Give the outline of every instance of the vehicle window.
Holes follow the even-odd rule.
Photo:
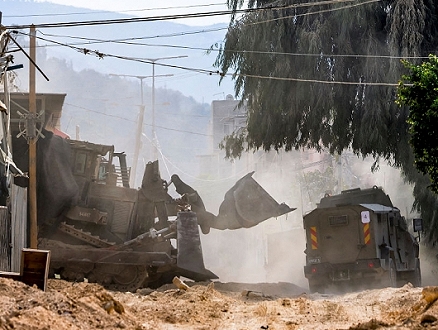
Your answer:
[[[76,154],[74,166],[74,173],[77,174],[85,174],[87,156],[85,152],[77,152]]]

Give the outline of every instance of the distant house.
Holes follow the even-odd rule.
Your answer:
[[[206,177],[214,177],[221,178],[228,177],[232,174],[241,173],[245,174],[250,171],[254,170],[261,171],[273,168],[287,164],[288,171],[309,171],[320,170],[322,173],[329,164],[330,166],[329,155],[323,153],[319,153],[314,150],[291,151],[278,157],[277,152],[265,153],[264,151],[250,152],[242,155],[241,159],[232,161],[224,159],[225,155],[224,150],[219,149],[219,144],[223,141],[224,137],[233,133],[246,126],[247,116],[247,106],[245,101],[242,105],[240,100],[235,100],[232,95],[227,95],[224,100],[214,100],[211,105],[211,146],[210,153],[205,155],[199,155],[201,172],[201,176]]]
[[[239,107],[240,100],[234,100],[234,98],[228,94],[225,100],[213,100],[211,107],[212,122],[213,144],[213,150],[217,151],[219,147],[219,143],[223,140],[224,136],[229,135],[237,130],[246,126],[247,112],[247,108],[245,103]]]
[[[231,173],[235,173],[239,162],[233,162],[224,159],[225,152],[218,147],[224,137],[246,126],[247,111],[246,104],[239,106],[240,101],[235,99],[230,95],[227,96],[224,100],[214,100],[211,105],[211,113],[210,130],[211,134],[210,147],[210,152],[207,154],[198,156],[200,163],[200,172],[201,177],[216,178],[220,178],[229,177]]]

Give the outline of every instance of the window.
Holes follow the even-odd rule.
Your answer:
[[[231,131],[231,125],[229,124],[224,124],[224,135],[230,135]]]

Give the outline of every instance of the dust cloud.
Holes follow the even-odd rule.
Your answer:
[[[422,286],[438,286],[438,247],[430,247],[420,244],[420,256],[422,279]]]
[[[297,209],[285,215],[275,218],[271,218],[253,227],[231,230],[221,230],[211,229],[210,233],[201,236],[205,267],[218,275],[221,282],[241,282],[250,283],[273,282],[291,282],[303,287],[307,286],[303,271],[305,260],[305,238],[302,223],[301,211]],[[298,208],[300,201],[300,196],[295,191],[294,186],[296,186],[295,173],[287,180],[275,171],[271,172],[257,169],[255,165],[248,165],[245,160],[240,160],[244,165],[232,179],[213,181],[206,185],[198,182],[193,183],[203,200],[207,210],[216,215],[227,191],[233,186],[236,181],[248,173],[255,170],[253,177],[278,203],[285,203],[293,208]],[[238,169],[240,164],[234,164]]]
[[[305,255],[304,251],[306,247],[305,236],[302,220],[302,216],[314,208],[327,190],[360,188],[365,189],[375,185],[382,187],[390,197],[394,205],[399,208],[410,224],[411,219],[418,215],[410,213],[413,200],[411,187],[403,182],[398,170],[382,164],[377,172],[371,172],[372,159],[363,160],[348,154],[341,163],[341,169],[335,172],[338,187],[318,186],[319,194],[313,195],[309,192],[311,183],[302,179],[303,175],[302,164],[298,164],[297,152],[275,158],[266,168],[245,165],[248,172],[255,169],[254,179],[279,203],[284,202],[296,210],[277,218],[271,218],[252,228],[222,231],[213,229],[206,235],[201,235],[203,254],[206,267],[217,275],[222,282],[266,283],[289,282],[306,289],[308,288],[307,281],[304,275]],[[222,183],[216,186],[214,182],[205,187],[197,187],[198,192],[203,199],[208,211],[216,214],[226,192],[234,184],[229,182],[228,186]],[[437,260],[434,255],[422,260],[423,281],[428,285],[437,285]],[[321,167],[310,168],[306,171],[321,171]],[[247,173],[242,172],[240,177],[236,177],[234,182]],[[429,248],[422,246],[423,252]],[[330,160],[325,166],[331,166]]]

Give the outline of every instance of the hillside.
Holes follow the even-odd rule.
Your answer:
[[[187,56],[183,58],[159,60],[155,64],[156,85],[179,91],[184,95],[192,97],[202,103],[209,103],[214,99],[223,99],[226,94],[234,93],[231,80],[227,77],[219,87],[219,76],[215,74],[211,75],[204,71],[198,70],[217,71],[213,66],[217,53],[213,51],[209,56],[206,51],[213,45],[222,41],[226,32],[226,23],[202,27],[197,27],[166,21],[146,22],[50,28],[37,28],[38,47],[46,46],[48,56],[67,60],[74,70],[92,69],[105,74],[112,73],[130,75],[152,75],[152,66],[147,59]],[[2,25],[12,27],[18,25],[49,23],[94,21],[132,18],[132,16],[59,5],[45,2],[4,0],[1,7],[3,15]],[[106,55],[102,57],[96,56],[93,50]],[[144,84],[151,85],[151,79],[146,79]],[[19,31],[27,35],[29,31],[25,29]],[[166,64],[175,67],[162,67],[161,64]],[[159,75],[174,75],[160,78]],[[145,59],[145,63],[134,59]],[[90,50],[85,56],[84,49]]]

